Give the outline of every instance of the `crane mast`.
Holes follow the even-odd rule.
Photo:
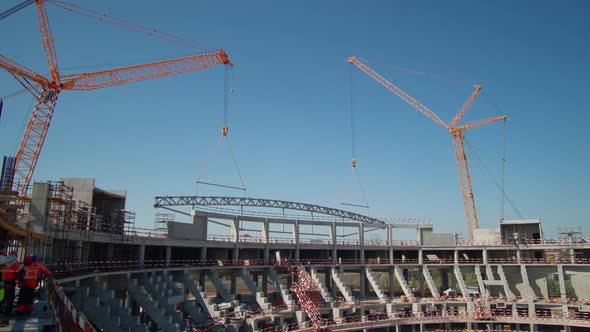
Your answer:
[[[462,106],[449,124],[447,124],[438,117],[434,112],[406,93],[362,62],[357,58],[353,56],[346,61],[356,66],[362,71],[375,80],[436,123],[448,129],[451,134],[453,141],[455,155],[467,224],[470,238],[474,239],[474,230],[479,228],[479,221],[476,208],[471,179],[468,163],[464,147],[464,142],[463,131],[482,126],[498,121],[507,119],[504,115],[457,126],[457,124],[475,100],[482,88],[480,85],[475,85],[475,89],[468,99]]]

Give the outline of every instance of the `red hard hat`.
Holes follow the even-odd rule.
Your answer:
[[[32,264],[33,262],[32,257],[30,256],[26,256],[24,259],[24,264]]]

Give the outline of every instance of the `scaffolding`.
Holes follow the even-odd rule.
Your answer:
[[[583,258],[583,253],[581,250],[582,244],[586,242],[583,238],[582,227],[560,227],[558,230],[562,241],[570,245],[570,251],[569,255],[565,253],[561,255],[568,256],[571,258],[572,262],[574,262],[579,258]]]
[[[162,232],[167,231],[167,226],[169,222],[174,222],[175,220],[175,213],[157,212],[155,216],[154,225],[153,227],[154,231],[158,232]]]
[[[71,238],[71,233],[72,229],[77,228],[77,224],[79,216],[76,204],[73,198],[73,190],[70,186],[65,185],[63,181],[48,181],[48,187],[47,218],[44,229],[48,235],[42,240],[43,257],[58,258],[53,261],[60,260],[67,261],[78,260],[84,248],[80,247],[78,242]]]

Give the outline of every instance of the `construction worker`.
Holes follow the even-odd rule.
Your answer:
[[[44,274],[45,277],[49,277],[51,276],[51,272],[45,267],[41,264],[37,262],[37,256],[36,254],[32,254],[31,256],[32,260],[32,265],[36,267],[39,273],[41,279],[42,278]]]
[[[33,299],[36,286],[37,288],[39,273],[37,266],[33,266],[33,261],[31,256],[26,256],[23,261],[24,267],[19,271],[17,275],[18,279],[18,285],[20,288],[18,303],[17,308],[17,314],[20,315],[24,314],[26,315],[30,315],[32,311],[33,307]]]
[[[2,278],[4,282],[4,288],[5,292],[4,296],[4,300],[0,309],[0,312],[8,315],[12,314],[13,307],[15,298],[15,292],[17,277],[17,272],[19,271],[20,267],[16,259],[16,252],[12,251],[7,257],[7,261],[2,267]]]
[[[44,286],[43,279],[45,277],[51,277],[51,272],[45,267],[40,263],[37,262],[37,256],[34,252],[31,256],[33,262],[32,265],[36,267],[39,273],[39,277],[38,281],[41,288],[37,291],[40,293],[36,295],[40,296],[43,291],[43,284]]]

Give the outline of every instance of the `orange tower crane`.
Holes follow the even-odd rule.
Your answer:
[[[63,90],[92,90],[117,85],[203,69],[221,64],[233,66],[224,50],[168,60],[87,73],[64,75],[60,76],[53,39],[44,3],[45,0],[35,0],[42,41],[50,72],[50,78],[46,78],[8,58],[0,54],[0,67],[7,71],[36,98],[36,103],[28,122],[15,159],[13,184],[20,184],[19,194],[24,195],[30,182],[46,136],[59,94]]]
[[[464,141],[463,132],[470,129],[483,126],[497,121],[506,119],[505,115],[456,126],[471,105],[481,90],[481,86],[475,84],[475,90],[462,106],[449,124],[447,124],[443,121],[431,110],[393,84],[356,58],[354,56],[348,59],[348,63],[356,65],[361,70],[416,109],[438,124],[448,129],[452,136],[454,145],[455,157],[457,165],[465,212],[470,238],[473,239],[473,229],[479,229],[479,224],[468,164],[464,147]]]

